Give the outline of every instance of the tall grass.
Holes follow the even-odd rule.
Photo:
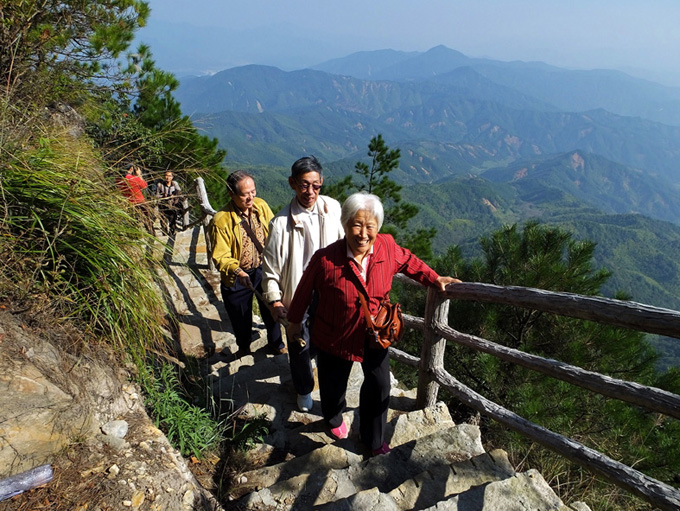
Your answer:
[[[0,293],[15,300],[36,302],[39,298],[50,301],[63,319],[78,319],[98,338],[107,339],[119,353],[128,353],[136,359],[142,358],[147,347],[161,342],[165,312],[162,298],[154,281],[161,264],[152,255],[153,238],[145,231],[136,211],[127,202],[115,187],[113,171],[101,168],[96,154],[86,143],[62,133],[42,137],[34,148],[3,152],[0,191],[4,205],[4,213],[0,221],[0,254],[7,263],[3,269]]]
[[[87,138],[73,136],[65,131],[43,131],[41,137],[8,137],[3,125],[0,131],[0,256],[0,301],[13,304],[13,308],[30,310],[45,309],[58,321],[74,324],[91,344],[108,345],[124,361],[132,361],[136,371],[136,377],[145,392],[146,404],[155,421],[166,433],[171,443],[183,453],[199,456],[202,452],[216,448],[225,438],[227,422],[208,406],[197,406],[180,384],[180,375],[168,366],[159,366],[150,354],[149,348],[164,350],[168,312],[157,277],[168,270],[153,248],[159,242],[146,231],[140,212],[125,199],[114,183],[119,170],[106,168]],[[260,435],[262,430],[250,431],[230,432],[239,443]]]

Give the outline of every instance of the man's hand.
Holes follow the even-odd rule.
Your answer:
[[[287,309],[281,301],[276,301],[271,304],[272,306],[272,315],[275,321],[279,322],[283,319],[287,319]]]
[[[241,285],[247,288],[252,289],[253,289],[253,286],[251,281],[248,275],[245,271],[241,270],[237,275],[237,278]]]

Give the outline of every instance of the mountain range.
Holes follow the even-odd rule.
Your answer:
[[[403,197],[421,207],[413,226],[437,227],[434,249],[438,252],[455,243],[474,256],[479,237],[502,225],[534,218],[570,228],[577,236],[598,242],[597,263],[615,271],[607,292],[623,289],[639,301],[680,310],[680,194],[680,90],[608,70],[572,71],[540,63],[506,62],[471,58],[441,45],[426,52],[373,51],[357,53],[306,69],[285,72],[275,67],[252,65],[227,69],[210,76],[183,78],[175,96],[200,130],[216,138],[227,151],[227,167],[247,167],[268,177],[265,189],[274,193],[279,183],[283,197],[288,193],[284,180],[291,163],[304,154],[314,154],[322,160],[328,182],[352,172],[356,161],[366,159],[368,140],[380,132],[389,147],[401,149],[400,167],[391,176],[404,187]]]
[[[404,60],[394,63],[396,56],[385,61],[393,63],[380,69],[364,53],[320,66],[354,73],[340,75],[312,69],[285,72],[273,67],[253,65],[229,69],[208,77],[184,79],[176,95],[183,108],[208,135],[216,136],[228,151],[227,162],[286,166],[301,154],[313,153],[329,162],[362,153],[370,137],[380,132],[388,142],[412,153],[423,165],[412,165],[402,178],[405,182],[431,182],[516,160],[579,149],[666,179],[675,186],[680,180],[680,91],[613,72],[571,72],[539,64],[507,63],[462,58],[460,53],[439,47],[417,56],[398,53]],[[391,80],[358,78],[371,72]],[[443,73],[446,55],[453,69]],[[604,96],[612,101],[596,102],[596,96]],[[607,95],[600,90],[616,90],[616,94]],[[381,62],[382,51],[374,59]],[[396,72],[404,65],[401,76]]]

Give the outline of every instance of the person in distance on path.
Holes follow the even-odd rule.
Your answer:
[[[174,236],[180,208],[181,207],[180,200],[181,189],[178,183],[174,179],[174,175],[172,171],[166,171],[163,180],[157,184],[155,194],[158,201],[158,208],[161,215],[161,225],[169,236]]]
[[[143,176],[142,168],[138,165],[134,163],[128,163],[125,167],[125,174],[116,180],[116,184],[121,192],[135,208],[137,208],[143,225],[149,233],[153,234],[153,218],[150,210],[147,205],[143,190],[147,189],[147,183]]]

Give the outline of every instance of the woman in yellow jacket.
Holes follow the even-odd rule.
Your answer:
[[[236,356],[242,356],[249,353],[252,336],[252,302],[255,289],[262,294],[262,252],[268,232],[273,213],[265,201],[256,197],[256,190],[253,177],[242,171],[236,171],[227,178],[227,188],[231,201],[214,216],[210,231],[213,248],[212,258],[221,275],[221,294],[234,331],[239,349]],[[283,342],[280,325],[274,321],[266,304],[257,297],[260,307],[260,311],[267,330],[268,344],[274,353],[285,353],[285,346]]]

